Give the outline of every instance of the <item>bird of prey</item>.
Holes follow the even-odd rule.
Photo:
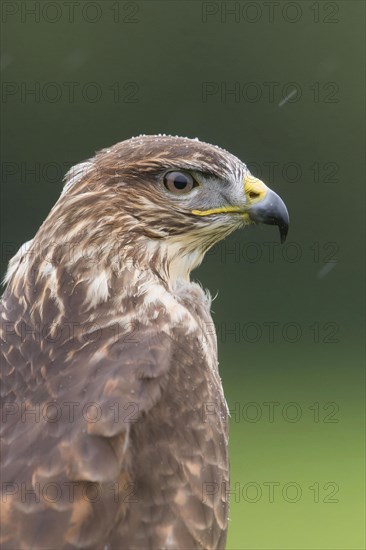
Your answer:
[[[216,337],[210,311],[210,295],[198,284],[190,281],[190,272],[199,265],[208,249],[235,230],[259,222],[278,225],[282,242],[288,231],[288,213],[282,200],[262,182],[251,175],[245,164],[227,151],[195,139],[155,135],[135,137],[103,150],[69,172],[61,195],[35,236],[10,261],[2,303],[2,351],[1,495],[2,549],[81,549],[106,550],[139,549],[224,549],[228,518],[228,413],[218,369]]]

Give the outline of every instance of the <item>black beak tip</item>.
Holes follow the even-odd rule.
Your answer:
[[[285,204],[280,197],[277,197],[278,202],[277,206],[276,217],[276,221],[279,228],[281,245],[286,241],[289,228],[289,216],[288,211]]]
[[[270,225],[277,225],[279,229],[281,245],[283,244],[287,237],[289,226],[289,215],[285,204],[279,196],[271,190],[268,190],[267,196],[261,202],[256,204],[251,208],[250,215],[253,221],[257,223],[262,223]]]

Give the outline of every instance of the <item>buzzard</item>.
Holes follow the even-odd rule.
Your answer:
[[[23,246],[10,262],[2,304],[2,363],[1,542],[4,549],[116,549],[224,549],[228,518],[228,413],[219,376],[215,333],[210,312],[210,295],[190,279],[190,272],[199,265],[208,249],[235,230],[254,222],[278,225],[282,242],[288,231],[288,213],[282,200],[262,182],[254,177],[240,160],[219,147],[187,138],[157,135],[132,138],[100,152],[68,173],[62,194],[32,241]]]

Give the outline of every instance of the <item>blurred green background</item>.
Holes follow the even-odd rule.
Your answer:
[[[287,244],[280,248],[276,228],[258,226],[236,234],[212,250],[194,276],[218,296],[212,305],[218,333],[221,375],[232,416],[230,445],[232,490],[228,549],[364,549],[364,324],[364,111],[364,3],[360,1],[230,2],[171,1],[105,2],[2,2],[2,243],[2,272],[19,245],[32,237],[60,193],[62,176],[70,166],[93,155],[96,150],[140,133],[169,133],[198,138],[222,146],[238,156],[284,198],[290,212],[291,226]]]

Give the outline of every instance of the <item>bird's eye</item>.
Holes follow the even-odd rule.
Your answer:
[[[178,194],[185,194],[190,192],[194,187],[198,186],[198,184],[192,176],[191,174],[176,171],[172,171],[165,174],[164,179],[164,185],[166,189],[173,193]]]

